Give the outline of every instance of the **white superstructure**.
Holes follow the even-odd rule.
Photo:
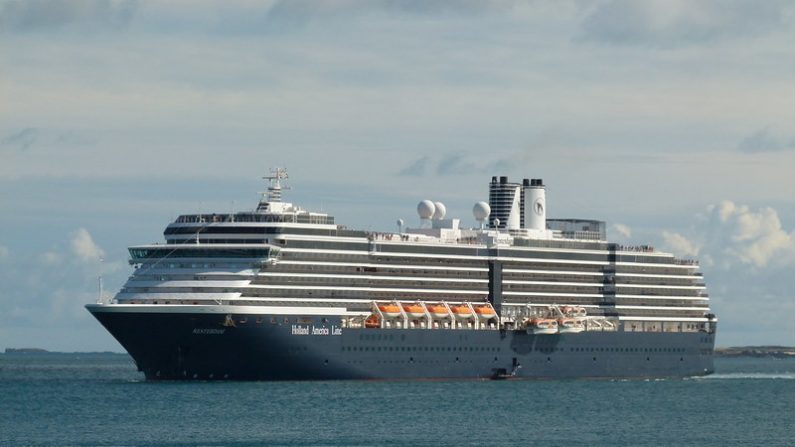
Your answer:
[[[385,302],[399,305],[445,303],[489,303],[498,310],[502,322],[520,322],[523,318],[565,307],[583,309],[601,330],[678,332],[699,330],[712,322],[709,300],[698,264],[648,247],[627,247],[607,242],[603,222],[571,219],[547,219],[545,190],[541,179],[510,184],[505,177],[491,179],[489,204],[479,202],[473,210],[476,220],[485,224],[475,228],[462,228],[460,219],[446,217],[445,205],[425,199],[416,207],[422,224],[417,228],[404,228],[401,220],[398,232],[375,232],[352,230],[337,224],[329,214],[311,212],[281,200],[287,172],[279,168],[266,177],[272,183],[254,211],[222,214],[192,214],[179,216],[164,232],[165,243],[130,247],[130,252],[135,271],[113,301],[122,304],[158,306],[254,306],[262,310],[328,312],[358,321],[373,313],[374,303]],[[573,323],[566,330],[577,331],[580,327]]]

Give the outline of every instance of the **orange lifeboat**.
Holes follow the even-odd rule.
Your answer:
[[[483,305],[484,306],[475,306],[475,312],[478,316],[478,317],[484,320],[488,320],[496,316],[496,312],[492,307]]]
[[[394,318],[400,316],[401,312],[400,307],[394,304],[378,304],[378,308],[386,318]]]
[[[380,328],[380,321],[378,316],[374,314],[368,317],[364,322],[365,328]]]
[[[459,318],[464,319],[472,317],[472,312],[468,306],[464,305],[452,305],[451,309],[455,316]]]
[[[419,304],[403,304],[403,309],[409,317],[414,318],[421,318],[425,316],[425,311],[423,307]]]
[[[428,311],[432,314],[433,317],[438,318],[443,318],[449,316],[448,310],[445,306],[436,304],[432,304],[427,306]]]

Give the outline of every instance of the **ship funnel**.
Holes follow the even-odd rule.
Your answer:
[[[494,177],[489,185],[489,205],[491,212],[489,218],[489,226],[492,228],[514,230],[518,230],[522,228],[523,220],[523,186],[519,183],[509,182],[507,176],[501,176],[497,183]]]
[[[525,228],[529,230],[537,230],[541,231],[546,230],[546,214],[545,191],[545,187],[542,179],[530,179],[529,185],[526,181],[523,186],[524,200],[524,208]]]

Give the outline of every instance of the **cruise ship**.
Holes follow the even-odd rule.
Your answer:
[[[279,167],[263,178],[270,182],[254,210],[243,212],[181,215],[164,229],[165,242],[129,247],[132,274],[114,298],[85,306],[128,352],[148,380],[286,380],[467,378],[472,379],[630,377],[685,377],[712,373],[717,318],[711,313],[704,279],[696,261],[681,259],[648,246],[628,246],[608,242],[604,221],[580,219],[552,219],[546,217],[546,188],[541,178],[510,182],[506,176],[492,177],[488,185],[488,201],[473,204],[473,228],[465,228],[459,218],[447,218],[444,204],[423,199],[417,207],[418,221],[411,229],[398,219],[398,232],[361,231],[337,224],[331,215],[307,210],[282,200],[288,173]]]

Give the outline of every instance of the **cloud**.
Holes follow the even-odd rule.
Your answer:
[[[60,264],[62,261],[63,256],[59,253],[55,251],[48,251],[39,255],[39,260],[41,264],[49,266]]]
[[[39,129],[30,127],[12,133],[0,140],[0,145],[15,148],[21,151],[24,151],[28,149],[36,142],[40,135]]]
[[[429,156],[423,156],[412,161],[398,172],[398,176],[422,177],[432,174],[440,176],[478,174],[505,174],[513,171],[519,166],[524,164],[518,156],[514,155],[503,158],[499,158],[489,163],[479,162],[477,158],[465,152],[449,152],[436,159]]]
[[[716,205],[708,206],[705,214],[696,219],[700,223],[686,235],[665,230],[662,235],[666,247],[677,255],[688,256],[698,256],[709,265],[714,264],[718,269],[729,270],[742,266],[748,266],[758,269],[771,268],[775,270],[795,266],[795,232],[789,232],[783,228],[777,211],[769,206],[755,209],[729,201],[724,201]]]
[[[53,135],[53,143],[59,146],[87,146],[96,144],[99,140],[94,137],[78,131],[68,130]]]
[[[631,237],[632,233],[631,228],[626,225],[620,223],[616,223],[611,226],[611,227],[619,236],[626,239]]]
[[[0,245],[0,262],[1,262],[9,258],[10,254],[10,250],[6,247],[2,245]]]
[[[61,0],[57,1],[45,0],[12,0],[4,3],[0,8],[0,31],[29,32],[49,32],[72,28],[88,31],[107,30],[116,30],[126,27],[134,15],[137,2],[118,0]]]
[[[73,147],[90,146],[96,144],[99,140],[83,132],[72,130],[65,130],[61,131],[53,129],[45,129],[32,127],[28,127],[9,134],[0,141],[0,146],[12,148],[22,151],[26,151],[32,147],[37,146],[49,146],[53,148]]]
[[[684,0],[652,0],[646,1],[624,0],[614,0],[599,4],[582,22],[580,39],[618,45],[647,45],[663,47],[673,47],[718,40],[761,35],[783,28],[786,24],[787,8],[792,6],[786,2],[777,0],[761,2],[750,0],[707,0],[696,2]]]
[[[795,149],[795,137],[786,141],[774,135],[769,128],[763,128],[744,138],[740,143],[737,148],[740,152],[752,153],[771,152]]]
[[[419,177],[425,175],[427,167],[429,163],[430,157],[424,156],[413,161],[405,167],[399,171],[398,175],[402,176],[406,176]]]
[[[725,201],[708,209],[711,213],[710,220],[717,229],[711,235],[708,242],[713,249],[721,254],[759,268],[763,268],[771,264],[778,266],[789,266],[795,264],[795,232],[788,232],[783,229],[777,211],[770,207],[765,207],[755,210],[743,205],[737,205],[730,201]]]
[[[305,20],[330,16],[360,14],[368,12],[382,12],[392,14],[401,14],[423,16],[458,15],[475,15],[487,13],[498,13],[511,11],[518,2],[509,0],[402,0],[398,1],[390,0],[344,0],[321,2],[310,0],[279,0],[268,9],[268,17],[276,19]]]
[[[249,35],[266,34],[273,35],[294,30],[303,31],[316,24],[327,25],[346,21],[376,18],[410,18],[480,17],[486,14],[501,14],[513,12],[522,1],[504,0],[479,1],[475,0],[450,1],[446,0],[338,0],[328,1],[294,0],[239,1],[222,3],[205,0],[187,2],[141,2],[130,0],[10,0],[0,7],[0,30],[20,33],[74,31],[85,33],[134,29],[166,34],[199,32],[217,35]]]
[[[689,240],[680,234],[663,230],[663,239],[666,248],[678,256],[687,257],[695,257],[699,254],[700,248],[697,244]]]
[[[441,175],[467,174],[481,171],[477,167],[477,165],[472,161],[470,161],[467,155],[462,153],[448,153],[440,159],[436,167],[436,174]]]
[[[84,228],[79,228],[74,234],[71,240],[71,245],[72,251],[78,258],[84,262],[90,262],[97,261],[105,256],[104,251],[96,245],[88,231]]]
[[[26,250],[14,250],[14,262],[0,262],[0,340],[7,346],[35,346],[53,350],[121,350],[120,346],[108,336],[86,311],[84,305],[97,299],[97,276],[102,273],[107,292],[116,291],[126,279],[129,267],[121,257],[103,264],[86,262],[80,254],[87,256],[102,253],[84,228],[66,236],[63,232],[53,236],[58,239],[49,250],[42,252],[31,246],[31,242],[26,243]]]

